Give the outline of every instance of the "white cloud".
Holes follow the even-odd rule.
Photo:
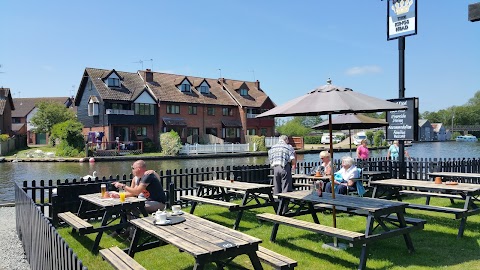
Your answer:
[[[382,69],[378,66],[363,66],[359,67],[354,67],[347,69],[346,74],[352,76],[359,75],[372,74],[377,73],[381,73],[382,71]]]

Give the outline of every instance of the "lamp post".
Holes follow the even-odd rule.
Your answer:
[[[451,136],[453,140],[453,134],[454,130],[453,132],[454,124],[454,116],[455,116],[453,111],[452,118],[452,124],[451,133],[452,135]]]

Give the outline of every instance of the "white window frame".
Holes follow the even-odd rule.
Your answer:
[[[90,100],[88,104],[88,116],[98,116],[99,114],[99,105],[98,103],[91,100]]]

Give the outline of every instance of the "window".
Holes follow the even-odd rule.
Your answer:
[[[240,90],[240,95],[243,96],[248,96],[248,90],[243,88],[241,89]]]
[[[17,117],[12,117],[12,124],[22,123],[21,122],[21,118]]]
[[[200,86],[200,92],[204,94],[208,94],[209,92],[208,86]]]
[[[223,138],[239,138],[240,136],[240,128],[223,128],[222,130],[223,134]]]
[[[88,105],[88,116],[98,116],[99,114],[99,104],[92,101],[90,101]]]
[[[145,127],[137,127],[136,130],[136,135],[139,136],[147,136],[147,128]]]
[[[111,105],[111,109],[122,110],[129,110],[129,108],[128,104],[116,103],[112,103]]]
[[[261,128],[260,131],[260,135],[263,136],[267,136],[267,128]]]
[[[210,134],[216,136],[217,136],[217,129],[215,128],[206,128],[206,134]]]
[[[167,114],[179,114],[180,112],[180,106],[178,105],[167,105]]]
[[[207,115],[215,115],[215,108],[213,107],[207,107]]]
[[[134,107],[135,115],[154,115],[155,108],[155,104],[136,103],[135,102]]]
[[[188,106],[188,113],[191,115],[197,115],[197,106]]]
[[[198,137],[199,133],[199,128],[187,128],[187,136],[197,135]]]
[[[120,87],[120,80],[117,78],[108,78],[108,87]]]
[[[181,87],[181,91],[184,92],[191,92],[191,86],[188,84],[182,84]]]
[[[247,129],[247,135],[256,135],[256,129],[254,128],[249,128],[251,129]]]
[[[232,116],[233,114],[233,110],[230,108],[222,108],[222,112],[223,116]]]

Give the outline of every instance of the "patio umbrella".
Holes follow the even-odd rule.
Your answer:
[[[339,115],[332,119],[332,130],[342,130],[349,129],[350,147],[350,156],[352,152],[351,153],[352,148],[351,129],[367,129],[385,126],[388,126],[388,122],[384,120],[370,117],[363,114],[354,114],[352,113],[348,114]],[[311,128],[315,129],[329,129],[329,121],[327,120],[321,123],[316,125]]]
[[[257,116],[259,118],[272,116],[276,117],[291,116],[311,116],[328,115],[330,140],[330,151],[331,159],[333,162],[332,121],[332,114],[358,113],[379,112],[383,111],[404,110],[408,107],[395,103],[380,99],[356,92],[351,89],[332,85],[329,78],[327,84],[319,87],[302,96],[294,99],[280,106],[276,107]],[[331,179],[332,193],[332,198],[335,199],[334,186],[334,177],[332,173]],[[334,206],[332,210],[333,220],[333,226],[336,227],[336,212]]]

